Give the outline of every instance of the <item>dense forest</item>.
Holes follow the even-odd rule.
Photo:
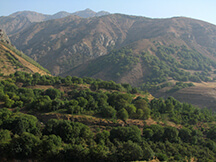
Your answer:
[[[148,92],[143,92],[136,88],[132,87],[128,84],[118,84],[112,81],[105,81],[97,79],[72,77],[69,76],[64,78],[41,75],[37,73],[33,74],[22,72],[17,72],[8,76],[2,76],[0,83],[0,144],[1,160],[20,159],[33,159],[41,161],[124,161],[149,160],[156,158],[162,161],[183,161],[194,158],[200,161],[215,161],[216,157],[216,139],[215,114],[207,109],[200,109],[186,103],[181,103],[172,97],[165,99],[149,99]],[[36,116],[47,113],[54,113],[70,115],[93,116],[99,118],[103,118],[117,123],[120,120],[126,124],[115,126],[108,126],[103,129],[98,128],[94,129],[82,123],[69,120],[49,119],[45,122],[40,121]],[[151,118],[158,123],[150,125],[146,124],[142,127],[138,125],[132,125],[127,123],[128,119],[146,121]],[[37,88],[42,86],[47,88]]]

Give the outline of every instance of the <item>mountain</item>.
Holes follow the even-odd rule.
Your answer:
[[[32,23],[27,17],[21,16],[12,17],[8,16],[3,16],[1,17],[0,18],[0,28],[5,30],[9,36],[10,35],[11,35],[19,32],[25,29],[31,25]]]
[[[15,17],[19,16],[21,17],[25,17],[31,22],[40,22],[45,20],[49,18],[47,17],[50,17],[50,15],[46,15],[46,14],[39,13],[32,11],[21,11],[14,13],[8,16],[11,17]]]
[[[4,30],[0,29],[0,40],[3,44],[4,43],[11,45],[10,39],[9,38],[5,32]]]
[[[3,29],[10,35],[17,33],[24,29],[25,29],[35,22],[41,22],[50,20],[54,19],[58,19],[66,17],[70,15],[76,15],[85,18],[93,17],[98,16],[96,17],[101,16],[110,14],[110,13],[105,11],[95,12],[89,9],[86,9],[86,10],[74,12],[75,13],[70,13],[63,11],[57,13],[52,15],[45,14],[39,13],[32,11],[22,11],[16,12],[8,16],[1,16],[0,19],[0,28]]]
[[[45,14],[39,13],[32,11],[21,11],[14,13],[10,15],[9,16],[9,17],[13,17],[22,16],[28,18],[29,21],[34,22],[40,22],[49,20],[53,19],[57,19],[66,17],[70,15],[75,15],[83,18],[96,17],[107,15],[111,14],[110,13],[105,11],[102,11],[96,12],[88,8],[87,9],[79,11],[73,13],[69,13],[64,11],[61,11],[52,15]]]
[[[96,12],[88,8],[82,11],[78,11],[71,14],[72,15],[76,15],[83,18],[97,17],[107,15],[111,14],[110,13],[105,11]]]
[[[46,17],[46,20],[57,19],[66,17],[70,15],[70,13],[63,11],[61,11],[57,13],[48,17],[47,19]]]
[[[96,78],[101,78],[105,80],[113,80],[120,83],[125,82],[148,90],[158,97],[164,97],[178,93],[182,89],[186,87],[191,91],[179,95],[181,101],[188,100],[187,95],[196,93],[193,100],[191,98],[191,103],[198,102],[196,98],[201,98],[206,101],[204,105],[199,102],[198,106],[205,107],[207,105],[212,108],[216,99],[214,95],[214,91],[210,93],[208,86],[204,86],[206,92],[203,97],[196,96],[202,94],[202,86],[199,91],[193,91],[193,87],[188,87],[188,85],[194,85],[199,82],[214,82],[215,78],[216,44],[216,26],[203,21],[182,17],[177,17],[166,19],[152,19],[144,17],[131,16],[119,14],[111,14],[100,17],[84,18],[74,15],[63,18],[32,24],[32,26],[10,37],[12,42],[21,50],[49,70],[54,75],[75,75],[83,77],[88,76]],[[177,82],[185,82],[183,84]]]
[[[161,45],[168,46],[172,44],[179,46],[186,45],[189,49],[193,49],[205,56],[214,60],[216,59],[214,55],[216,52],[215,44],[216,28],[214,25],[201,21],[183,17],[166,19],[151,19],[143,17],[139,17],[116,14],[99,17],[95,17],[86,19],[75,16],[70,16],[65,18],[38,23],[34,24],[29,28],[11,37],[12,42],[29,56],[38,61],[42,65],[50,70],[52,74],[56,75],[64,73],[68,70],[85,63],[89,60],[94,59],[100,56],[108,54],[113,49],[118,49],[127,46],[133,46],[133,51],[138,54],[144,50],[148,51],[152,48],[156,48],[156,43]],[[149,51],[153,54],[155,51]]]
[[[1,69],[0,72],[1,74],[6,75],[12,74],[17,71],[22,71],[32,73],[38,73],[42,75],[50,75],[48,71],[42,67],[37,63],[27,56],[22,53],[23,52],[18,51],[15,47],[10,44],[10,41],[8,37],[5,32],[1,29],[0,30],[0,62],[1,60],[0,69]]]

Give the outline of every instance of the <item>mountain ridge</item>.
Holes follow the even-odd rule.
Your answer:
[[[107,15],[110,14],[110,13],[106,11],[102,11],[96,12],[88,8],[87,9],[79,11],[78,11],[71,13],[64,11],[60,11],[56,13],[52,14],[45,14],[34,11],[27,11],[29,10],[24,11],[20,11],[10,14],[9,17],[23,16],[28,18],[31,22],[38,22],[45,21],[49,20],[62,18],[66,17],[70,15],[75,15],[83,18],[87,18],[91,17]]]
[[[86,18],[103,16],[106,15],[110,14],[109,12],[103,11],[96,12],[92,10],[88,9],[84,9],[86,10],[79,11],[72,13],[67,12],[65,11],[61,11],[51,15],[47,14],[40,13],[33,11],[20,11],[13,13],[8,16],[1,16],[0,19],[0,28],[5,30],[9,36],[10,36],[23,30],[35,23],[51,20],[63,18],[71,15],[75,15],[77,16]]]
[[[216,49],[214,48],[215,42],[215,35],[210,35],[211,32],[216,33],[216,26],[202,21],[186,18],[155,19],[117,14],[114,14],[101,17],[95,17],[87,19],[71,16],[64,18],[35,24],[29,29],[11,37],[13,43],[28,55],[38,61],[47,68],[54,69],[59,69],[59,67],[54,68],[44,62],[48,59],[42,58],[48,56],[53,57],[58,55],[57,61],[54,65],[60,66],[66,62],[74,59],[80,57],[75,63],[65,63],[70,66],[65,67],[67,70],[71,67],[72,68],[89,60],[106,54],[111,50],[115,48],[120,48],[135,43],[140,45],[137,50],[142,51],[146,45],[141,42],[145,41],[149,41],[153,44],[151,40],[161,39],[160,43],[166,42],[170,45],[173,41],[180,45],[186,45],[193,49],[194,48],[198,51],[214,59],[211,53],[216,53]],[[56,75],[65,72],[64,67],[61,67],[63,70],[52,71],[52,73]],[[208,35],[203,42],[199,40],[206,35],[207,33]],[[38,46],[41,41],[44,47],[40,47]],[[56,26],[55,30],[50,26]],[[24,35],[30,35],[27,37]],[[211,42],[208,44],[205,42]],[[202,27],[203,25],[207,28]],[[193,26],[197,25],[197,27]]]

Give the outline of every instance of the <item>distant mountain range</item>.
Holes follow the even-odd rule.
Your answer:
[[[64,11],[61,11],[55,14],[51,15],[44,14],[31,11],[22,11],[14,13],[8,16],[10,17],[14,17],[21,16],[26,17],[32,22],[38,22],[45,21],[49,20],[62,18],[66,17],[70,15],[75,15],[84,18],[95,17],[102,16],[110,14],[109,12],[104,11],[96,12],[90,9],[84,9],[86,10],[78,11],[73,13],[69,13]]]
[[[97,17],[107,15],[111,14],[110,13],[105,11],[96,12],[91,10],[92,9],[84,9],[86,10],[79,11],[72,13],[70,13],[63,11],[57,13],[52,15],[50,15],[39,13],[32,11],[20,11],[12,14],[8,16],[1,16],[0,19],[0,28],[5,30],[6,31],[8,35],[14,34],[23,30],[30,26],[32,23],[45,21],[50,20],[63,18],[71,15],[75,15],[84,18]]]

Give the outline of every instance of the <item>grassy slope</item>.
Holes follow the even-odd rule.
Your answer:
[[[48,71],[43,68],[38,64],[34,61],[32,60],[28,57],[23,54],[11,46],[7,45],[3,43],[1,43],[0,46],[1,52],[2,68],[2,72],[6,75],[13,73],[18,70],[19,71],[23,71],[27,72],[38,73],[42,75],[48,75],[49,73]],[[14,63],[15,64],[11,63],[11,60],[7,60],[7,56],[11,57],[12,58],[14,59]],[[8,55],[6,56],[4,55]],[[17,67],[18,66],[20,67]]]

